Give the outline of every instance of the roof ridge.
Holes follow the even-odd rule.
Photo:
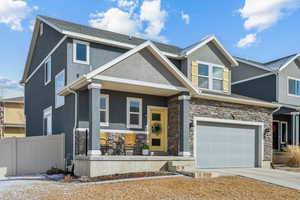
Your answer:
[[[108,30],[97,28],[92,27],[87,25],[76,23],[69,21],[68,21],[61,19],[51,17],[42,15],[37,15],[40,17],[46,20],[48,19],[57,20],[66,23],[77,25],[87,28],[92,29],[98,31],[103,31],[108,33],[119,34],[117,35],[128,37],[129,39],[131,38],[141,40],[148,41],[148,40],[156,44],[159,44],[168,46],[177,48],[182,50],[183,48],[179,46],[171,44],[169,44],[152,40],[147,39],[140,37],[135,36],[133,35],[129,35],[122,33],[120,33]]]

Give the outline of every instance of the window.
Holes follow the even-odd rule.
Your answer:
[[[50,58],[45,62],[44,67],[45,71],[45,75],[44,80],[46,86],[51,80],[51,58]]]
[[[52,107],[50,107],[46,109],[43,111],[43,135],[52,135]]]
[[[100,99],[100,125],[103,126],[109,126],[109,96],[105,94],[101,94]]]
[[[40,26],[39,33],[41,37],[43,34],[43,23],[40,23]]]
[[[281,143],[286,143],[287,142],[288,132],[287,122],[281,122]]]
[[[62,71],[56,75],[55,80],[55,107],[57,108],[64,105],[65,103],[65,97],[63,96],[58,95],[58,92],[64,88],[65,84],[65,70]]]
[[[127,98],[127,128],[142,128],[142,99],[136,98]]]
[[[209,89],[209,67],[208,65],[200,64],[198,66],[198,77],[199,75],[198,82],[198,86],[201,88]]]
[[[293,95],[300,96],[300,80],[296,80],[296,79],[289,78],[288,81],[288,91],[290,95]]]
[[[75,40],[73,42],[73,61],[76,63],[85,64],[89,64],[89,43]]]
[[[217,66],[213,64],[207,64],[199,63],[198,66],[198,87],[203,89],[207,89],[219,91],[223,91],[223,85],[224,67],[222,66]]]

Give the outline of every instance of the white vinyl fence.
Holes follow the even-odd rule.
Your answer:
[[[43,173],[52,167],[55,167],[60,169],[64,169],[65,141],[65,137],[64,133],[59,135],[43,136],[38,136],[23,138],[8,138],[0,140],[0,177],[21,175]]]

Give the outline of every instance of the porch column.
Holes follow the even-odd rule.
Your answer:
[[[298,147],[299,143],[299,113],[295,112],[296,113],[292,113],[292,137],[293,135],[292,139],[292,143],[293,145],[297,145]]]
[[[189,156],[191,155],[190,151],[189,136],[189,129],[190,117],[189,110],[190,100],[191,98],[189,94],[183,94],[177,99],[179,100],[180,110],[180,118],[179,116],[180,122],[179,121],[180,127],[180,138],[179,155],[185,156]]]
[[[89,130],[88,151],[88,155],[91,156],[97,155],[101,155],[99,140],[100,126],[100,100],[101,84],[97,83],[92,83],[88,85],[89,95]]]

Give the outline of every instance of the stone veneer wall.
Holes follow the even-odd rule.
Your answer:
[[[239,104],[230,103],[215,101],[196,98],[192,98],[190,104],[190,119],[192,123],[193,117],[204,117],[225,119],[245,121],[249,121],[262,122],[264,123],[264,130],[268,129],[270,131],[265,135],[264,148],[264,161],[272,161],[272,123],[273,119],[272,114],[273,109],[260,107],[256,106],[250,106]],[[193,142],[194,128],[190,128],[190,148],[192,154],[193,152]]]
[[[180,142],[179,133],[180,129],[179,124],[179,116],[180,108],[178,98],[177,96],[169,99],[168,100],[168,151],[169,155],[176,156],[178,155],[179,151],[179,140]]]

